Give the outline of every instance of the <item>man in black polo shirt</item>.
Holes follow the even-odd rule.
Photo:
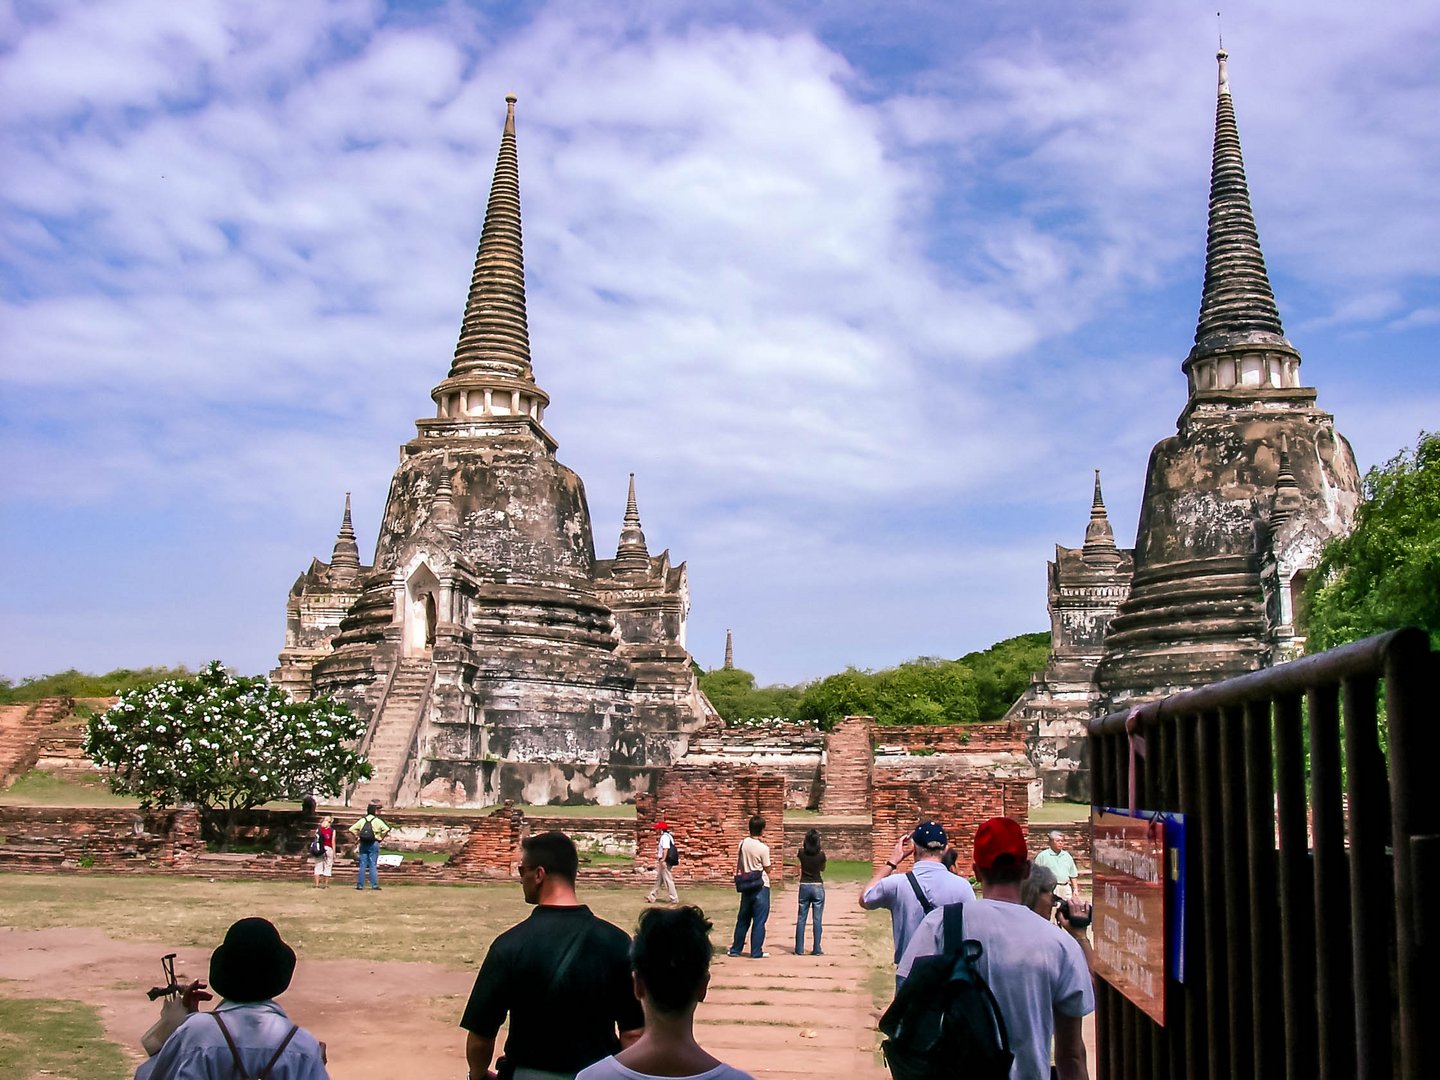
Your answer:
[[[536,906],[530,917],[496,937],[483,961],[460,1025],[467,1031],[466,1056],[472,1080],[495,1076],[503,1080],[560,1080],[622,1049],[639,1037],[644,1023],[643,1010],[633,991],[629,956],[630,938],[624,931],[598,918],[575,897],[578,852],[568,836],[554,831],[523,839],[519,870],[525,902]],[[495,1072],[490,1072],[497,1032],[509,1014],[509,1032]]]

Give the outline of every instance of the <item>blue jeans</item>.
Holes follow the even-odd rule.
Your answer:
[[[740,905],[733,942],[730,952],[733,956],[742,953],[747,931],[750,936],[751,956],[758,958],[763,952],[765,928],[770,906],[770,888],[764,887],[753,892],[740,894]]]
[[[795,953],[800,956],[804,951],[804,934],[807,912],[813,912],[813,952],[821,953],[822,918],[825,901],[825,889],[823,883],[800,883],[798,893],[798,906]]]
[[[380,848],[378,841],[370,844],[361,843],[358,848],[357,863],[357,888],[363,888],[367,871],[368,871],[372,887],[378,888],[377,862]]]

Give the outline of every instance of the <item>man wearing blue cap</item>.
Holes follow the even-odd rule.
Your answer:
[[[894,943],[894,962],[898,964],[915,930],[929,912],[950,903],[975,901],[976,897],[968,880],[950,872],[941,861],[949,842],[943,826],[934,821],[924,821],[909,835],[897,839],[891,855],[860,896],[860,906],[867,911],[885,907],[891,914]],[[899,867],[913,854],[913,865],[910,870],[902,872]],[[903,980],[897,975],[897,989]]]

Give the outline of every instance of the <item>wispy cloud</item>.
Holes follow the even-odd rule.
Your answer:
[[[1079,542],[1093,466],[1103,467],[1118,534],[1131,532],[1149,445],[1172,430],[1199,293],[1214,86],[1212,13],[1116,4],[1101,17],[1062,3],[911,10],[882,21],[865,5],[834,4],[813,15],[778,6],[552,5],[521,13],[453,3],[418,11],[357,0],[293,6],[78,2],[0,15],[0,251],[3,388],[7,563],[13,570],[5,672],[224,656],[250,671],[265,668],[278,645],[284,590],[312,554],[327,554],[343,490],[356,491],[357,526],[374,529],[395,455],[450,361],[508,90],[516,91],[533,352],[561,457],[587,479],[601,555],[613,546],[627,471],[639,472],[647,534],[692,564],[696,654],[734,625],[761,676],[794,678],[926,652],[958,653],[1044,623],[1043,564],[1054,542]],[[1369,461],[1389,455],[1380,416],[1394,397],[1433,402],[1437,250],[1437,26],[1419,9],[1321,13],[1297,2],[1270,6],[1227,31],[1241,129],[1263,241],[1291,331],[1329,407]],[[32,620],[75,560],[45,537],[120,506],[143,509],[148,527],[107,530],[85,551],[88,576],[141,582],[124,603],[95,599],[83,638]],[[237,570],[198,589],[223,617],[201,634],[173,635],[198,602],[161,536],[181,536]],[[1365,384],[1344,362],[1347,348],[1366,353]]]

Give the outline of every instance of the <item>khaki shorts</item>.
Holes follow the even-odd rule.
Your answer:
[[[326,846],[323,857],[314,859],[314,876],[318,877],[325,876],[332,876],[335,856],[335,848]]]

